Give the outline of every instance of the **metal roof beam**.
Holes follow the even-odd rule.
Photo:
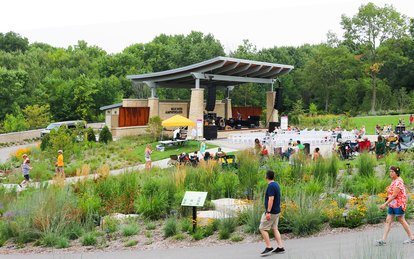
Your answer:
[[[254,67],[256,68],[249,69],[245,71],[238,74],[237,76],[242,76],[249,75],[260,70],[263,66],[261,65],[259,66]]]
[[[194,73],[190,73],[192,74],[194,78],[204,79],[207,80],[211,77],[212,80],[221,81],[235,82],[244,83],[260,83],[271,84],[273,80],[271,79],[256,78],[248,77],[231,76],[223,75],[212,74]]]
[[[280,72],[283,68],[281,67],[278,69],[276,69],[269,72],[261,75],[261,77],[271,77],[279,74]]]
[[[270,72],[273,67],[270,66],[267,68],[262,69],[257,72],[250,74],[248,75],[251,77],[252,77],[268,73],[269,72]]]
[[[223,73],[236,68],[240,63],[241,62],[238,62],[234,63],[230,65],[225,66],[214,71],[214,73],[218,74],[219,73]]]
[[[230,71],[231,72],[226,74],[228,75],[231,75],[239,73],[245,71],[251,67],[249,66],[253,65],[248,63],[247,64],[239,67],[235,69]]]

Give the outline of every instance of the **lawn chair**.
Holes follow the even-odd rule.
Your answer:
[[[224,159],[224,163],[222,163],[223,170],[224,169],[228,169],[232,168],[237,169],[238,167],[238,163],[237,165],[235,155],[227,155],[222,158],[219,159]]]
[[[174,166],[178,164],[179,163],[178,159],[178,155],[174,154],[175,155],[170,155],[170,159],[167,163],[167,165],[172,166]]]
[[[360,152],[369,151],[370,151],[370,145],[371,145],[370,141],[361,141],[360,143],[359,141],[359,146]]]

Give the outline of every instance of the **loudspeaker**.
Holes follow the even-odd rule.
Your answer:
[[[269,122],[269,132],[273,132],[276,127],[280,127],[280,122]]]
[[[209,86],[208,84],[207,101],[205,110],[209,111],[213,111],[215,107],[216,99],[216,85],[212,82],[214,81],[210,81]]]
[[[405,126],[401,125],[397,125],[396,127],[395,125],[395,134],[403,134],[403,133],[405,130]]]
[[[280,113],[280,111],[282,107],[283,100],[282,91],[283,91],[282,88],[278,87],[280,88],[276,88],[276,96],[274,105],[274,109],[278,110]]]
[[[204,138],[208,140],[217,139],[217,132],[218,128],[217,126],[209,125],[208,126],[204,126]]]

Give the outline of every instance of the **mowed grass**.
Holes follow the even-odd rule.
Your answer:
[[[375,129],[376,125],[380,125],[383,129],[384,124],[389,125],[389,124],[393,124],[393,129],[394,131],[396,124],[397,126],[399,122],[399,118],[405,119],[405,124],[408,129],[409,125],[409,119],[410,115],[406,115],[402,115],[382,116],[377,116],[357,117],[351,118],[351,125],[357,126],[360,130],[361,126],[365,126],[367,135],[374,135],[375,133]]]
[[[165,146],[165,151],[161,152],[162,151],[156,151],[156,145],[158,145],[161,143],[157,142],[151,143],[152,147],[150,148],[154,151],[151,156],[152,161],[155,161],[165,159],[170,157],[170,155],[176,154],[178,155],[184,152],[187,153],[194,153],[194,151],[199,151],[200,149],[200,144],[201,142],[193,140],[191,140],[186,142],[183,146]],[[133,151],[135,152],[139,157],[141,161],[145,161],[144,154],[144,150],[145,152],[146,145],[142,145],[138,147]],[[206,143],[206,150],[209,149],[218,147],[218,146]]]

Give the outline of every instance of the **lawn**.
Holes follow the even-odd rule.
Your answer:
[[[366,133],[370,135],[374,135],[375,133],[375,129],[376,125],[380,125],[383,129],[384,124],[389,125],[389,124],[393,124],[393,126],[397,125],[399,121],[399,118],[405,119],[405,123],[408,127],[409,123],[409,115],[394,115],[392,116],[377,116],[357,117],[353,117],[351,120],[351,125],[356,125],[359,129],[364,125],[366,129]]]
[[[194,153],[194,151],[199,151],[200,149],[200,144],[201,142],[193,140],[190,140],[182,146],[167,146],[165,147],[165,151],[161,152],[162,151],[154,151],[151,156],[152,161],[155,161],[165,159],[170,157],[170,155],[176,154],[178,155],[184,152],[187,153]],[[144,157],[144,153],[146,146],[147,145],[139,145],[134,151],[134,153],[138,155],[138,156],[141,161],[145,161]],[[216,148],[217,146],[216,145],[208,144],[206,142],[206,149]],[[158,142],[153,142],[155,143],[151,143],[152,147],[153,148],[150,149],[155,150],[156,146],[157,145],[161,144]]]

